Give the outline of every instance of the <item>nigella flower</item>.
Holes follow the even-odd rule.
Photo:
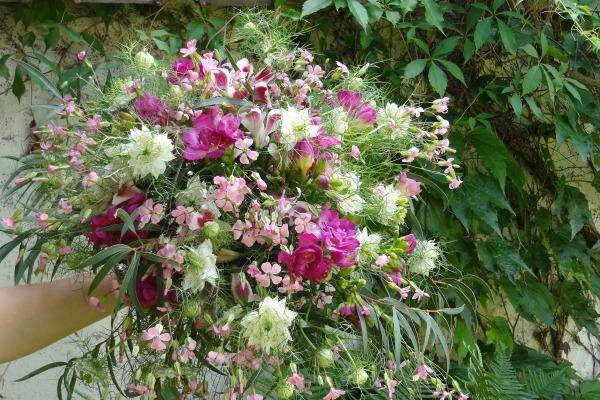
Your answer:
[[[434,241],[428,240],[430,241],[418,241],[416,247],[408,260],[408,270],[412,273],[428,276],[431,270],[436,269],[436,261],[439,256],[439,249]]]
[[[256,349],[268,354],[273,350],[281,350],[287,343],[292,338],[289,330],[297,314],[286,307],[285,299],[267,297],[260,303],[257,311],[252,311],[242,319],[241,324],[243,328],[242,336],[248,340],[248,346],[254,346]]]
[[[202,291],[207,282],[214,286],[219,277],[218,271],[216,265],[217,258],[214,254],[212,248],[212,244],[210,240],[206,240],[195,248],[189,248],[185,255],[186,263],[184,273],[185,274],[182,286],[184,290],[189,290],[195,292]]]
[[[130,137],[131,141],[126,146],[126,153],[129,157],[129,165],[132,169],[132,173],[134,177],[143,178],[150,174],[156,178],[166,170],[167,163],[175,158],[173,151],[174,147],[171,141],[166,134],[152,132],[146,126],[142,126],[142,130],[135,128],[130,131]]]
[[[166,125],[170,118],[170,112],[161,100],[146,93],[145,93],[136,99],[133,105],[137,113],[141,119],[150,124],[157,125]]]
[[[206,158],[218,158],[222,156],[226,149],[230,147],[239,139],[243,138],[243,133],[239,128],[240,120],[230,113],[223,115],[219,107],[210,107],[208,112],[202,114],[194,120],[194,128],[189,130],[182,135],[182,140],[186,146],[184,150],[183,157],[187,160],[198,160]]]
[[[381,126],[393,137],[399,137],[407,135],[409,131],[411,119],[411,114],[407,112],[404,106],[399,106],[395,103],[387,103],[384,108],[379,109],[377,112],[377,123]]]

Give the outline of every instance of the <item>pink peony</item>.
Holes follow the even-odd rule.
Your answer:
[[[218,107],[211,107],[207,113],[204,113],[195,119],[193,128],[189,130],[182,135],[182,140],[186,146],[184,150],[183,157],[187,160],[197,160],[207,158],[218,158],[222,156],[226,149],[230,147],[239,139],[243,137],[243,133],[239,128],[240,120],[230,113],[223,115]]]
[[[351,222],[345,219],[339,218],[338,212],[325,208],[322,211],[317,223],[321,231],[321,238],[325,246],[330,253],[333,261],[340,267],[349,267],[355,264],[357,254],[360,243],[356,238],[356,226]]]
[[[278,262],[286,266],[291,275],[318,282],[323,282],[329,274],[331,267],[331,260],[325,257],[319,244],[319,240],[315,235],[308,233],[304,233],[299,237],[298,246],[291,254],[283,251],[279,252],[278,257]]]
[[[146,122],[155,125],[166,125],[170,118],[170,113],[166,106],[162,102],[161,100],[146,93],[145,93],[136,99],[133,105],[140,118]]]

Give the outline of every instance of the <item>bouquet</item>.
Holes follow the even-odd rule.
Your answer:
[[[94,272],[90,294],[104,278],[112,277],[116,300],[125,309],[114,313],[110,331],[105,340],[67,363],[58,390],[72,390],[76,379],[99,389],[104,399],[116,390],[129,397],[160,398],[286,399],[293,398],[417,398],[424,396],[467,399],[457,388],[446,385],[444,367],[436,367],[436,360],[449,359],[446,332],[451,316],[461,311],[436,291],[442,275],[443,257],[438,245],[410,230],[407,222],[424,184],[435,186],[420,170],[455,189],[460,183],[448,138],[447,97],[426,105],[400,105],[386,100],[379,85],[373,82],[368,64],[355,70],[339,62],[325,69],[308,50],[257,46],[274,33],[248,17],[237,26],[238,46],[232,50],[202,51],[195,40],[189,40],[176,59],[157,60],[149,51],[126,52],[123,77],[89,95],[84,102],[65,96],[54,119],[34,132],[35,146],[21,161],[8,193],[19,193],[28,205],[2,220],[14,239],[1,250],[4,255],[20,245],[15,280],[30,279],[33,273],[51,277],[64,271]],[[89,295],[90,306],[101,309],[107,298]]]

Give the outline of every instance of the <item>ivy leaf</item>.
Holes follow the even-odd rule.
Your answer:
[[[12,92],[17,98],[20,103],[20,98],[22,97],[25,92],[25,87],[22,76],[21,70],[18,66],[15,70],[13,79],[12,88]]]
[[[427,61],[426,59],[417,59],[410,62],[410,63],[406,65],[404,73],[404,78],[406,79],[410,79],[422,73],[426,65]]]
[[[497,24],[501,39],[503,44],[505,48],[509,53],[514,55],[517,51],[517,43],[514,34],[513,30],[505,23],[501,19],[496,19]]]
[[[559,262],[568,261],[574,258],[580,261],[589,268],[591,265],[591,258],[585,241],[581,235],[577,235],[573,238],[571,238],[569,226],[563,225],[559,229],[554,231],[550,237],[550,244],[553,250],[558,256]]]
[[[578,188],[562,184],[558,187],[558,195],[554,203],[556,215],[561,218],[566,214],[568,215],[571,231],[571,241],[575,236],[583,227],[583,226],[587,220],[593,227],[594,223],[593,218],[588,205],[588,201]]]
[[[559,116],[555,122],[555,128],[557,144],[560,146],[568,139],[576,149],[582,160],[586,160],[592,155],[593,148],[591,139],[588,134],[578,127],[573,125],[566,116]]]
[[[422,3],[425,9],[425,19],[429,24],[434,26],[443,32],[442,24],[444,20],[442,11],[438,3],[431,0],[422,0]]]
[[[447,85],[447,77],[443,70],[436,65],[433,61],[429,67],[428,74],[428,79],[431,85],[440,97],[444,95]]]
[[[359,24],[365,31],[367,28],[369,19],[367,11],[363,5],[357,0],[348,0],[348,7],[351,13]]]
[[[555,306],[553,297],[547,287],[533,278],[529,276],[524,279],[519,281],[515,284],[506,282],[502,286],[508,298],[515,309],[526,319],[532,322],[541,321],[550,327],[554,327],[554,315],[553,311]]]
[[[529,70],[524,77],[522,86],[522,90],[523,96],[534,91],[539,87],[542,81],[542,72],[540,66],[536,65]]]
[[[600,336],[600,332],[595,320],[600,316],[595,310],[594,306],[586,296],[584,291],[578,283],[574,282],[564,281],[560,288],[560,304],[571,316],[579,328],[585,328],[593,335],[598,338]]]
[[[466,86],[466,82],[465,81],[464,76],[460,68],[454,63],[450,61],[441,59],[443,60],[438,60],[445,68],[448,72],[449,72],[457,79]]]
[[[509,101],[515,113],[515,115],[520,116],[522,115],[523,108],[523,104],[520,96],[516,93],[514,93],[509,99]]]
[[[491,17],[483,19],[477,23],[474,33],[474,42],[476,50],[477,50],[487,42],[490,36],[491,32],[492,25],[492,21]]]
[[[314,13],[331,5],[332,4],[332,0],[309,0],[303,3],[302,12],[301,16],[304,17],[306,16]]]

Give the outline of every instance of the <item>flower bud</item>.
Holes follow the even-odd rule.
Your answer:
[[[192,319],[196,319],[200,314],[201,308],[200,310],[200,305],[199,303],[194,301],[190,301],[183,304],[183,314],[187,317]]]
[[[144,50],[143,50],[139,52],[134,56],[134,62],[136,67],[142,70],[147,70],[155,66],[156,65],[154,57],[151,54]]]
[[[351,379],[357,386],[361,386],[365,384],[368,380],[369,379],[369,375],[365,369],[361,368],[360,368],[353,372]]]
[[[333,352],[328,348],[321,348],[321,349],[317,351],[316,356],[317,363],[323,368],[327,368],[333,365],[334,361],[334,359]]]
[[[232,290],[234,298],[237,302],[244,303],[248,301],[252,297],[253,293],[252,289],[243,272],[238,274],[232,274]]]
[[[207,221],[204,225],[203,229],[203,233],[209,238],[216,238],[220,232],[220,227],[218,223],[214,221]]]
[[[276,394],[277,394],[276,398],[286,400],[292,398],[294,394],[294,390],[293,386],[286,382],[281,382],[278,386],[276,390]]]
[[[155,388],[154,387],[156,383],[156,379],[152,372],[150,372],[146,375],[145,380],[146,384],[151,388]]]
[[[307,176],[308,172],[313,165],[316,158],[314,149],[312,145],[306,140],[302,140],[297,143],[295,147],[292,151],[292,159],[295,165],[300,171],[303,176]]]

